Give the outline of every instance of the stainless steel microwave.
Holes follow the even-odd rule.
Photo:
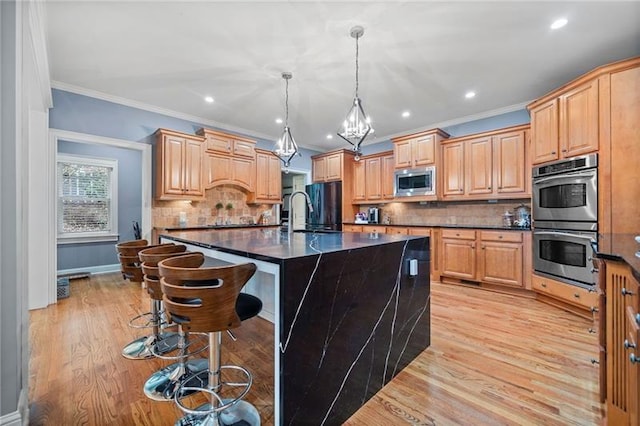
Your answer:
[[[407,196],[424,196],[435,195],[435,185],[436,173],[435,166],[429,166],[420,168],[399,170],[394,173],[394,196],[398,197]]]

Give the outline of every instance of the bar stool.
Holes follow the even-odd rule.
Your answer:
[[[158,264],[165,308],[173,320],[180,323],[185,330],[209,333],[209,353],[208,384],[204,386],[195,386],[187,380],[179,386],[175,393],[176,404],[187,414],[175,423],[180,426],[193,425],[260,425],[260,417],[255,407],[251,404],[243,400],[250,388],[253,380],[251,373],[243,367],[232,365],[221,365],[221,340],[222,332],[239,327],[242,321],[256,316],[262,310],[262,302],[256,297],[240,291],[256,271],[256,265],[252,263],[218,267],[201,267],[205,257],[193,254],[163,260]],[[192,392],[203,393],[208,396],[209,402],[196,408],[191,408],[184,403],[184,398]],[[227,376],[234,376],[232,380],[223,379],[223,373]],[[229,395],[223,395],[229,391]]]
[[[151,375],[144,384],[143,389],[146,396],[152,400],[161,401],[173,400],[176,389],[187,380],[191,386],[207,386],[207,360],[202,358],[192,358],[208,349],[208,340],[205,333],[191,333],[183,328],[182,323],[171,318],[172,322],[176,324],[178,328],[177,345],[165,345],[164,342],[150,346],[150,350],[154,357],[166,360],[176,361]],[[193,253],[187,254],[183,253],[172,258],[192,257],[198,259],[200,265],[204,260],[204,255],[200,253]],[[149,275],[161,276],[158,264],[163,260],[159,260],[154,271],[150,265],[143,264],[144,269],[149,272]],[[190,300],[184,300],[183,303],[190,303]],[[166,343],[173,343],[172,339]]]
[[[138,253],[144,280],[150,299],[151,308],[149,321],[152,331],[150,335],[140,337],[127,344],[121,352],[124,357],[130,359],[145,359],[154,357],[152,347],[157,344],[159,353],[165,353],[175,349],[178,344],[178,333],[161,331],[161,327],[166,329],[168,325],[161,306],[162,296],[158,274],[157,263],[166,258],[186,254],[186,245],[164,244],[151,247],[146,247]]]

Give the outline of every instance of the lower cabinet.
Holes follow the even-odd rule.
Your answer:
[[[583,310],[583,316],[591,318],[591,310],[598,306],[598,297],[597,292],[590,291],[581,287],[576,286],[533,274],[532,279],[532,288],[538,293],[563,303],[572,305],[579,309]],[[544,299],[553,305],[553,300]],[[574,309],[569,309],[579,314]]]
[[[525,279],[529,263],[527,258],[530,254],[530,250],[526,250],[528,239],[523,231],[496,231],[457,229],[441,229],[440,249],[440,273],[442,277],[458,279],[463,283],[477,283],[481,285],[495,285],[503,287],[522,289],[528,289],[528,279]]]

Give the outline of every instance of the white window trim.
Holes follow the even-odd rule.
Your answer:
[[[68,154],[61,154],[57,155],[56,170],[56,176],[59,163],[77,163],[95,166],[112,168],[111,179],[111,213],[110,221],[112,225],[110,232],[91,232],[60,234],[59,224],[56,222],[57,236],[57,244],[73,244],[84,243],[107,242],[117,241],[119,236],[118,232],[118,160],[105,158]],[[59,206],[59,190],[59,181],[56,186],[56,205]]]

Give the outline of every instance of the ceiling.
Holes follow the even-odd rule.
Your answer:
[[[376,131],[366,144],[387,140],[391,136],[458,123],[523,108],[525,104],[602,64],[640,55],[640,1],[567,2],[436,2],[432,1],[340,2],[289,1],[285,2],[81,1],[46,1],[46,30],[53,86],[79,92],[103,94],[107,99],[121,98],[162,110],[169,110],[212,125],[275,141],[281,134],[283,126],[274,120],[285,116],[285,83],[280,74],[285,70],[294,74],[289,83],[289,124],[294,137],[300,146],[323,150],[344,146],[335,134],[351,105],[355,88],[355,41],[348,33],[355,24],[366,28],[359,42],[359,95]],[[551,22],[564,16],[569,21],[565,28],[550,30]],[[477,97],[467,100],[464,94],[473,89]],[[216,100],[210,105],[203,100],[207,94]],[[411,116],[403,119],[401,112],[410,110]]]

